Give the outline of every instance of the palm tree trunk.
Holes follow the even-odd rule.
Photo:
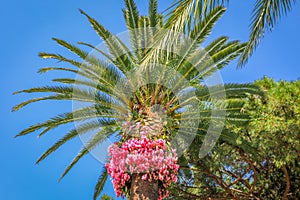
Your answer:
[[[158,198],[158,181],[156,180],[152,180],[152,182],[150,182],[147,180],[142,180],[142,175],[144,174],[133,174],[132,176],[132,180],[130,192],[130,200],[157,200]]]

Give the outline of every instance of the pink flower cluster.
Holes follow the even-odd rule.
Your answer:
[[[166,190],[172,183],[177,181],[177,174],[179,167],[177,163],[177,157],[176,150],[168,151],[165,141],[161,139],[155,140],[151,140],[147,138],[143,138],[140,140],[136,139],[132,139],[125,142],[120,146],[116,143],[108,148],[110,158],[106,166],[108,173],[112,178],[113,185],[117,196],[122,196],[126,188],[131,187],[126,183],[130,183],[131,175],[135,173],[139,173],[143,174],[142,179],[150,182],[154,180],[158,180],[159,184],[159,200],[164,198],[168,196],[168,191]]]

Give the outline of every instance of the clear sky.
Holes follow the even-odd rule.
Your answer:
[[[122,0],[93,0],[89,1],[77,0],[60,1],[56,0],[49,1],[31,0],[23,1],[12,0],[3,2],[0,14],[1,26],[0,36],[1,44],[0,51],[2,76],[0,80],[1,102],[0,110],[1,114],[0,139],[0,199],[11,200],[63,200],[67,199],[78,200],[92,200],[93,190],[102,165],[89,155],[82,159],[66,177],[59,184],[57,181],[60,175],[81,147],[81,143],[78,138],[71,142],[44,161],[39,165],[34,164],[37,158],[64,133],[69,127],[62,127],[51,132],[39,139],[33,134],[20,138],[14,139],[13,136],[23,129],[35,123],[40,122],[59,113],[71,110],[71,102],[62,103],[44,102],[29,106],[19,112],[11,113],[11,108],[18,103],[32,97],[32,95],[11,95],[14,91],[35,86],[42,86],[48,84],[52,77],[63,77],[58,73],[50,73],[46,75],[40,75],[36,73],[39,68],[58,64],[57,63],[40,59],[37,55],[40,51],[55,52],[63,54],[68,53],[50,40],[53,36],[72,42],[83,41],[98,45],[100,41],[85,18],[78,11],[79,7],[95,18],[109,29],[113,33],[118,33],[126,30],[121,10],[124,6]],[[234,62],[221,72],[224,82],[250,82],[266,75],[278,80],[297,80],[300,76],[300,66],[298,58],[300,57],[300,4],[298,4],[288,16],[282,19],[280,23],[272,33],[267,35],[248,63],[244,68],[237,70]],[[224,16],[218,23],[212,34],[211,39],[225,34],[232,39],[247,41],[249,20],[254,1],[236,1],[232,0],[228,10]],[[144,0],[137,0],[141,12],[145,14],[148,2]],[[164,10],[169,4],[171,0],[161,0],[159,10]],[[109,183],[105,189],[107,193],[112,193],[111,186]]]

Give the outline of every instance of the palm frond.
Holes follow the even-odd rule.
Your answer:
[[[108,137],[114,133],[110,130],[105,128],[103,129],[102,129],[93,136],[88,142],[81,150],[65,170],[59,179],[60,180],[67,174],[80,159],[87,154],[99,144],[104,141]]]
[[[108,174],[106,168],[103,168],[103,169],[100,176],[99,177],[97,183],[95,187],[94,192],[93,200],[96,200],[97,198],[103,190],[106,180],[107,182]]]
[[[153,31],[154,31],[152,27],[150,27],[150,21],[149,17],[145,16],[141,16],[139,19],[138,24],[139,22],[139,33],[140,55],[141,56],[140,61],[146,55],[146,51],[149,47],[152,41],[153,35]]]
[[[63,40],[56,38],[51,38],[55,41],[60,45],[66,48],[77,55],[78,56],[83,60],[89,63],[91,65],[85,64],[81,66],[85,68],[84,69],[88,71],[93,71],[91,72],[95,73],[95,69],[102,68],[106,68],[107,66],[107,64],[85,51],[84,51],[76,46],[69,43]]]
[[[222,15],[225,11],[225,8],[221,7],[218,7],[209,13],[205,19],[198,25],[195,28],[191,33],[190,36],[192,40],[187,42],[181,46],[179,52],[183,53],[180,53],[181,59],[178,61],[176,69],[178,70],[185,65],[188,61],[188,59],[195,51],[204,40],[211,31],[214,25],[217,21]],[[183,76],[185,77],[189,74],[187,73]],[[200,55],[202,54],[200,51]],[[199,56],[199,54],[196,55]]]
[[[199,100],[209,102],[215,99],[225,100],[226,96],[226,100],[235,98],[238,99],[244,98],[248,95],[257,95],[262,96],[264,95],[260,88],[253,84],[248,84],[246,83],[242,84],[228,83],[221,86],[222,85],[217,85],[209,87],[200,85],[196,85],[194,86],[196,89],[195,93]]]
[[[207,36],[211,33],[211,31],[215,24],[218,20],[223,15],[226,10],[224,7],[220,6],[218,6],[206,15],[204,19],[199,22],[199,24],[196,24],[194,28],[191,31],[189,35],[191,38],[196,40],[200,43],[204,41]]]
[[[76,74],[80,71],[72,69],[63,67],[43,67],[45,68],[40,68],[38,71],[38,73],[46,73],[50,71],[55,71],[53,70],[62,71],[71,72]]]
[[[139,13],[136,5],[134,1],[135,0],[124,0],[125,2],[127,12],[128,11],[127,15],[128,13],[128,18],[125,18],[126,20],[127,25],[129,29],[134,30],[132,29],[137,29],[139,28],[138,23],[139,17]]]
[[[166,16],[168,19],[166,23],[166,27],[177,31],[187,29],[188,32],[197,24],[204,19],[206,15],[213,10],[219,6],[224,6],[228,4],[230,0],[176,0],[167,10],[168,12]]]
[[[158,1],[156,0],[150,0],[149,2],[149,6],[148,13],[150,21],[150,26],[151,28],[155,28],[159,23],[159,17],[157,9],[158,9]]]
[[[71,122],[80,121],[96,118],[104,123],[106,121],[107,124],[115,123],[114,119],[117,119],[122,118],[119,113],[118,115],[113,113],[113,112],[107,109],[100,112],[96,110],[94,105],[91,105],[93,106],[81,108],[74,111],[65,113],[63,114],[57,115],[44,122],[33,125],[25,129],[15,136],[16,137],[23,136],[43,128],[46,129],[42,131],[39,135],[40,136],[44,135],[47,132],[57,127]]]
[[[16,111],[29,104],[40,101],[47,100],[63,100],[70,99],[70,97],[66,97],[66,95],[59,94],[57,95],[53,95],[44,97],[34,98],[27,101],[25,101],[21,103],[20,103],[12,108],[12,111]]]
[[[66,99],[71,100],[76,100],[84,102],[95,102],[97,93],[93,91],[86,90],[82,90],[77,88],[66,86],[45,86],[43,87],[39,87],[18,91],[13,93],[13,94],[26,93],[55,93],[59,95],[56,95],[57,100],[58,98],[66,100]],[[50,97],[36,98],[19,104],[14,107],[13,110],[17,110],[29,104],[30,103],[39,101],[43,100],[54,99],[55,97],[56,96],[52,96]]]
[[[225,43],[226,42],[228,41],[228,37],[224,36],[222,36],[214,40],[209,44],[205,47],[205,51],[210,55],[212,55],[216,53]]]
[[[212,74],[216,71],[223,68],[225,66],[231,61],[238,57],[242,52],[245,47],[245,44],[242,44],[237,41],[232,41],[226,43],[220,47],[219,48],[214,54],[207,55],[203,60],[199,60],[196,64],[198,65],[197,69],[200,73],[197,74],[192,80],[202,79],[202,80]],[[199,57],[197,53],[195,53],[192,59]]]
[[[69,43],[63,40],[56,38],[51,38],[55,41],[60,45],[66,48],[77,55],[84,60],[86,59],[89,54],[86,52],[77,47],[76,46]]]
[[[36,162],[36,164],[38,164],[43,160],[49,156],[51,154],[58,149],[67,142],[73,139],[78,136],[86,133],[90,131],[98,129],[103,126],[108,126],[108,124],[102,122],[102,125],[101,122],[97,120],[92,120],[94,121],[89,121],[77,126],[76,129],[74,129],[70,130],[66,135],[59,140],[53,145],[45,152],[42,154]]]
[[[110,53],[105,52],[102,50],[91,44],[84,42],[78,42],[78,44],[86,46],[92,49],[92,50],[96,50],[98,52],[106,58],[112,63],[116,65],[117,67],[119,63],[113,58],[114,57],[109,54]]]
[[[230,99],[234,98],[239,99],[246,97],[249,95],[253,95],[264,96],[264,94],[262,90],[257,86],[253,84],[249,83],[240,84],[232,83],[228,83],[224,85],[226,92],[226,97],[227,99],[231,98]]]
[[[178,2],[174,2],[176,3],[169,8],[174,8],[172,11],[167,14],[167,21],[164,26],[165,28],[174,30],[176,32],[180,32],[180,33],[184,31],[186,24],[189,20],[189,18],[190,12],[194,2],[193,0],[179,0]]]
[[[219,140],[226,143],[231,145],[235,147],[241,148],[244,152],[249,152],[247,153],[256,154],[255,149],[250,142],[240,137],[235,133],[225,128],[221,133],[218,131],[214,131],[213,129],[209,130],[210,133],[208,134],[211,134],[209,141],[207,141],[205,142],[212,143],[217,142],[217,140]],[[205,137],[207,133],[207,128],[202,128],[200,127],[196,130],[198,130],[197,137],[195,138],[199,138],[199,141],[197,142],[198,146],[202,145],[201,149],[203,146],[203,140]],[[202,151],[198,148],[194,148],[198,152]],[[197,157],[198,158],[199,158],[198,155],[200,154],[196,153]],[[188,134],[190,133],[185,133]],[[207,144],[210,145],[212,144]]]
[[[64,86],[47,86],[43,87],[40,87],[23,90],[15,92],[14,94],[23,93],[43,93],[48,92],[60,94],[59,98],[66,100],[74,100],[82,102],[97,103],[101,105],[106,107],[108,109],[110,108],[118,110],[121,112],[126,112],[124,108],[120,107],[126,102],[119,101],[123,99],[119,99],[113,96],[107,95],[105,92],[104,94],[94,90],[88,89],[81,89],[76,87]],[[23,106],[27,105],[31,102],[24,102],[14,107],[16,108],[13,109],[19,109]],[[37,98],[36,99],[31,101],[36,102],[41,100],[45,100],[47,99],[39,98],[41,99]],[[60,96],[63,95],[65,96]]]
[[[90,56],[81,58],[87,60],[92,61],[93,66],[90,66],[87,64],[66,58],[58,54],[44,53],[40,53],[39,55],[44,58],[49,58],[54,59],[72,64],[72,65],[77,67],[82,70],[80,71],[75,71],[80,75],[81,75],[86,78],[90,79],[94,82],[98,82],[107,86],[109,86],[114,87],[114,83],[116,83],[120,78],[122,76],[120,71],[119,71],[117,67],[113,66],[108,63],[102,61],[94,58]],[[80,50],[76,50],[76,51],[79,55],[81,53],[84,57],[85,53],[80,51]],[[47,70],[51,70],[51,68],[45,68],[47,69],[43,69],[43,71]],[[64,44],[67,45],[68,43]]]
[[[113,91],[108,87],[107,86],[95,83],[96,82],[82,80],[78,80],[71,78],[56,78],[51,81],[60,83],[69,84],[70,84],[74,86],[86,86],[91,89],[93,89],[100,92],[105,93],[112,96]],[[115,95],[114,97],[116,97]]]
[[[231,41],[233,42],[229,42],[222,47],[218,52],[218,53],[213,54],[211,57],[213,61],[217,67],[217,69],[220,69],[227,65],[228,63],[238,57],[242,52],[245,49],[246,43],[239,43],[239,41]]]
[[[63,83],[67,84],[76,85],[82,85],[90,87],[88,88],[93,88],[98,90],[101,91],[105,91],[106,89],[105,87],[101,87],[101,85],[91,81],[79,80],[77,80],[73,78],[56,78],[51,80],[54,82]]]
[[[127,48],[117,37],[112,35],[109,31],[94,19],[92,18],[88,15],[82,10],[80,10],[81,13],[86,16],[94,29],[97,33],[103,40],[106,44],[110,52],[114,57],[114,58],[118,63],[117,67],[118,66],[119,68],[124,74],[132,68],[132,65],[129,57],[128,56],[128,52],[130,52]]]
[[[141,40],[141,35],[139,27],[140,23],[139,24],[140,18],[140,17],[136,4],[134,0],[123,0],[125,1],[126,9],[123,10],[123,13],[124,17],[129,33],[131,44],[138,60],[140,60],[142,57],[141,51],[142,47]]]
[[[45,59],[54,59],[59,61],[68,63],[82,70],[83,71],[77,73],[81,73],[84,77],[94,80],[97,80],[97,78],[99,74],[93,70],[86,64],[82,62],[77,61],[72,59],[69,59],[61,55],[57,54],[43,52],[39,53],[39,56]],[[52,68],[46,68],[48,71]],[[58,69],[62,70],[62,68],[60,68]],[[45,69],[44,70],[45,72]]]
[[[292,8],[293,4],[295,4],[297,0],[256,0],[254,8],[252,12],[250,34],[249,42],[242,54],[239,60],[238,66],[242,66],[246,64],[250,56],[251,56],[265,34],[265,31],[268,30],[272,31],[275,26],[280,18],[288,13]]]

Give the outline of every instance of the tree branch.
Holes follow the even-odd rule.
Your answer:
[[[290,189],[290,180],[289,175],[287,170],[286,165],[282,165],[284,166],[282,168],[285,175],[286,183],[286,188],[284,194],[282,198],[282,200],[288,200],[288,193]]]

